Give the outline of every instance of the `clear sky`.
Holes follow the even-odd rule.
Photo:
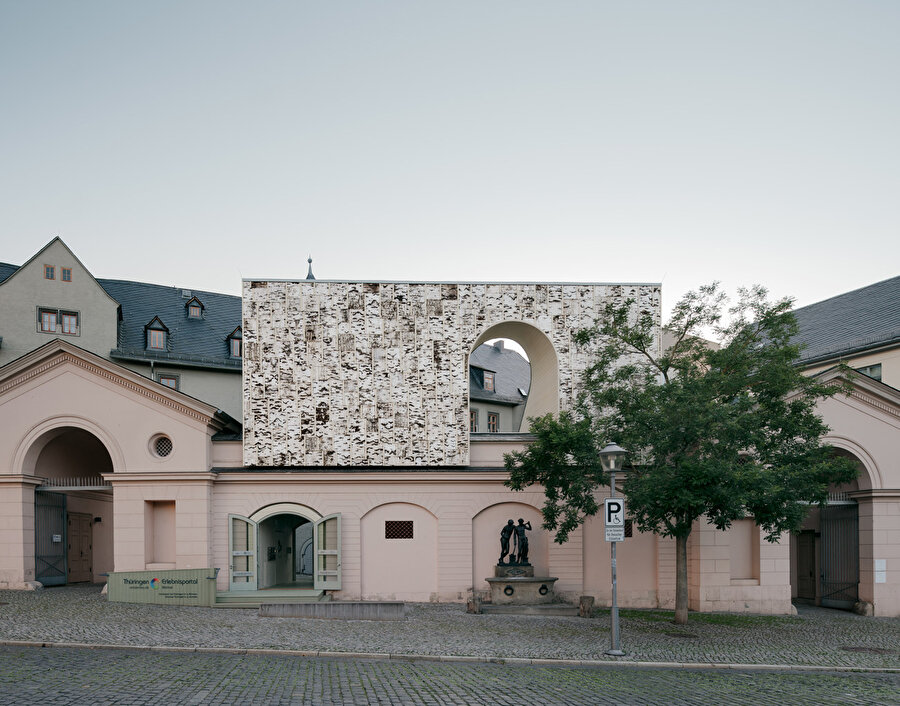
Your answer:
[[[666,310],[684,291],[718,278],[729,288],[757,283],[802,305],[900,273],[900,6],[896,0],[659,1],[517,1],[206,2],[0,1],[0,261],[22,264],[55,235],[61,236],[95,275],[238,294],[242,277],[304,278],[309,253],[319,279],[662,281]]]

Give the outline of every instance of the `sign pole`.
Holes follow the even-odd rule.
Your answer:
[[[617,541],[611,541],[611,567],[612,589],[611,622],[611,648],[604,653],[611,656],[623,656],[626,654],[621,649],[619,629],[619,617],[617,601],[617,574],[616,551]],[[616,478],[615,469],[613,468],[610,473],[611,477],[610,485],[611,489],[610,498],[616,498]]]

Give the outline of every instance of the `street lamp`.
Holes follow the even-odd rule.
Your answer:
[[[613,656],[624,656],[625,652],[621,650],[619,627],[619,618],[617,600],[617,587],[616,542],[614,538],[611,543],[611,567],[612,589],[611,622],[611,648],[604,653]],[[610,498],[616,498],[616,472],[624,472],[624,460],[628,452],[614,443],[610,443],[599,452],[601,466],[604,471],[610,473]],[[605,525],[608,520],[605,516]]]

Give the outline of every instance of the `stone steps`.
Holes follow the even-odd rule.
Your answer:
[[[282,604],[313,603],[330,601],[332,597],[321,590],[309,589],[287,589],[283,590],[273,590],[251,591],[244,592],[236,591],[217,593],[214,607],[221,608],[258,608],[264,604]]]

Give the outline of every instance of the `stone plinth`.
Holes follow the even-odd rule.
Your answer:
[[[531,605],[556,602],[554,591],[554,584],[558,579],[554,577],[512,576],[492,577],[486,579],[490,586],[492,605]],[[525,567],[508,567],[512,568],[527,568]]]
[[[534,577],[534,567],[530,565],[519,565],[498,564],[494,568],[495,577],[501,578],[510,577]]]

